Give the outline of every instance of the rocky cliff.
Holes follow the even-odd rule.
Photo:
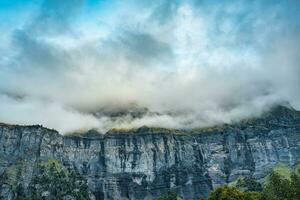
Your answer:
[[[10,181],[0,181],[0,196],[4,199],[15,199],[15,193],[14,188],[16,183],[21,183],[22,188],[27,191],[32,179],[33,174],[38,173],[37,161],[53,159],[59,161],[64,167],[80,173],[87,181],[92,199],[152,199],[166,192],[171,189],[175,191],[184,199],[198,199],[202,196],[206,196],[211,189],[223,184],[233,181],[240,176],[252,176],[258,179],[262,178],[278,163],[283,163],[293,167],[300,158],[300,112],[280,106],[258,118],[244,121],[231,125],[225,125],[218,127],[188,131],[170,130],[144,127],[130,131],[111,131],[104,135],[99,134],[95,131],[90,131],[80,136],[63,136],[54,130],[47,129],[40,126],[23,126],[0,124],[0,177],[7,176]]]

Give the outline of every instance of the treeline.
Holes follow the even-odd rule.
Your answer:
[[[263,183],[259,183],[253,178],[249,177],[245,177],[238,180],[235,184],[231,185],[227,185],[217,188],[211,192],[207,198],[202,198],[199,200],[300,200],[300,169],[294,171],[283,173],[279,171],[273,170],[270,175],[266,177]],[[159,198],[158,200],[178,200],[181,198],[175,194],[171,192]]]

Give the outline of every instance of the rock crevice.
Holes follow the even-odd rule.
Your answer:
[[[207,195],[211,189],[235,180],[241,176],[252,176],[258,179],[263,178],[276,164],[281,163],[291,166],[296,165],[300,158],[300,116],[298,111],[284,108],[279,109],[259,118],[215,129],[187,131],[180,132],[160,129],[155,130],[144,128],[134,133],[126,132],[122,133],[116,132],[96,136],[87,134],[82,136],[61,136],[56,131],[37,126],[17,126],[0,124],[0,176],[11,173],[12,166],[19,166],[22,175],[7,183],[0,182],[0,195],[6,199],[13,199],[13,185],[8,187],[8,185],[18,181],[22,182],[26,190],[36,169],[34,163],[40,160],[56,159],[64,166],[75,170],[87,179],[89,189],[94,199],[130,199],[134,200],[149,199],[165,193],[170,189],[178,193],[183,199],[194,200]]]

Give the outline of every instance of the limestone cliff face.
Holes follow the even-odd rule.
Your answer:
[[[101,135],[91,131],[80,137],[59,135],[56,131],[37,126],[16,126],[0,124],[0,176],[17,166],[22,169],[18,179],[26,190],[31,181],[32,175],[36,171],[35,164],[38,160],[57,159],[67,168],[71,168],[79,172],[87,179],[92,199],[151,199],[171,189],[175,191],[184,199],[198,199],[202,196],[206,196],[211,189],[220,185],[233,181],[240,176],[250,175],[261,179],[278,163],[284,163],[292,167],[300,160],[300,117],[299,112],[283,107],[278,107],[261,118],[246,121],[233,125],[229,125],[205,130],[183,131],[172,131],[161,129],[152,129],[144,127],[131,132],[113,132]],[[12,185],[2,184],[0,188],[0,195],[5,199],[14,199]]]

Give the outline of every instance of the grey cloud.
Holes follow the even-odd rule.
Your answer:
[[[126,32],[120,36],[119,41],[122,45],[123,51],[127,51],[128,53],[127,55],[129,59],[140,64],[145,63],[152,62],[156,60],[159,60],[160,62],[167,61],[172,57],[172,50],[168,44],[159,41],[155,38],[150,35],[145,33],[140,33]]]
[[[81,129],[97,128],[103,132],[113,127],[136,127],[144,125],[177,128],[191,128],[231,122],[260,114],[274,104],[286,101],[290,102],[299,109],[300,96],[299,87],[300,83],[299,54],[297,28],[284,29],[292,23],[297,27],[297,22],[290,21],[285,10],[280,7],[278,12],[276,6],[262,11],[265,6],[255,3],[241,4],[242,8],[235,8],[233,3],[216,4],[204,0],[195,7],[195,1],[162,1],[158,3],[148,2],[150,13],[143,18],[136,21],[127,18],[127,24],[121,26],[118,21],[106,37],[94,37],[83,40],[80,36],[85,35],[73,30],[80,23],[75,19],[80,13],[82,1],[58,1],[45,1],[36,17],[25,26],[14,31],[12,35],[14,53],[10,58],[10,62],[1,63],[0,80],[0,121],[12,123],[32,124],[36,123],[60,130],[64,133]],[[144,112],[136,117],[130,114],[132,109]],[[229,22],[228,32],[221,30],[224,22]],[[65,38],[71,39],[71,47],[64,46]],[[110,117],[118,112],[123,114],[118,117]],[[136,23],[145,25],[138,27]],[[70,13],[63,12],[70,9]],[[225,6],[223,11],[220,5]],[[129,114],[123,111],[128,110]]]
[[[22,30],[16,30],[13,35],[13,41],[15,46],[18,50],[16,60],[23,65],[19,67],[23,68],[26,72],[26,67],[37,70],[37,71],[42,68],[50,72],[58,67],[68,60],[67,56],[62,49],[58,49],[42,40],[36,39],[35,35],[31,36],[26,31]]]

